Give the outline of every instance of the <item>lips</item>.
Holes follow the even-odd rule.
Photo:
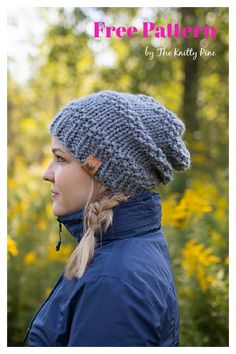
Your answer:
[[[51,197],[53,200],[57,195],[58,197],[58,193],[56,193],[52,192]]]
[[[51,188],[51,197],[53,198],[59,194],[57,193],[53,190]]]
[[[52,194],[58,194],[58,193],[52,190],[51,189]]]

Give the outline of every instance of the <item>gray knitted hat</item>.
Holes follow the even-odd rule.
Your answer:
[[[190,166],[190,154],[181,138],[185,130],[183,122],[173,113],[157,102],[154,98],[141,94],[134,94],[118,92],[111,91],[101,91],[73,101],[64,107],[52,121],[49,127],[49,133],[58,138],[68,151],[80,162],[83,169],[90,175],[114,191],[118,191],[131,196],[144,191],[149,191],[159,184],[166,184],[173,180],[172,168],[179,170],[187,170]]]

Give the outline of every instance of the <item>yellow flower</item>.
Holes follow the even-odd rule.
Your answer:
[[[16,182],[14,178],[8,178],[8,186],[9,190],[15,188],[16,186]]]
[[[209,201],[207,195],[205,196],[204,194],[194,190],[195,189],[187,189],[178,204],[176,200],[177,198],[177,194],[173,194],[168,198],[162,202],[162,226],[167,225],[182,228],[188,226],[194,216],[201,220],[204,214],[210,212],[212,209]]]
[[[184,194],[180,202],[175,209],[174,214],[174,216],[173,216],[177,226],[180,221],[184,221],[189,222],[192,216],[196,215],[200,220],[204,214],[210,212],[212,209],[207,198],[191,189],[187,189]]]
[[[210,285],[214,284],[215,280],[211,275],[208,275],[206,279],[208,284]]]
[[[24,264],[28,265],[32,264],[36,264],[38,263],[38,259],[37,255],[35,251],[32,251],[28,252],[25,256],[23,260]]]
[[[61,245],[60,251],[58,253],[55,249],[55,245],[53,242],[48,248],[48,257],[50,260],[62,262],[66,261],[71,254],[72,252],[72,246],[69,244]]]
[[[9,255],[15,256],[19,255],[18,254],[17,244],[15,240],[14,241],[10,235],[7,235],[7,244],[8,260],[10,259]]]
[[[197,265],[196,268],[196,272],[197,278],[199,282],[199,284],[202,290],[203,291],[205,292],[207,288],[207,282],[206,278],[205,271],[202,265]]]
[[[47,227],[47,225],[45,221],[41,220],[37,222],[37,227],[41,230],[45,230]]]
[[[47,298],[48,297],[52,290],[52,289],[53,288],[49,287],[45,289],[44,296]]]
[[[52,211],[52,203],[47,203],[46,208],[45,206],[46,213],[47,215],[51,215]]]
[[[214,279],[212,276],[207,274],[209,266],[222,260],[218,257],[212,255],[212,247],[205,248],[203,243],[197,244],[193,238],[192,240],[188,241],[182,251],[183,258],[182,261],[182,266],[186,271],[189,277],[196,275],[196,277],[202,290],[202,291],[206,291],[208,286],[213,283]]]
[[[229,264],[229,257],[228,255],[225,259],[224,263],[227,265]]]
[[[216,210],[214,214],[215,217],[218,221],[223,222],[227,219],[226,212],[227,214],[227,199],[224,197],[220,197],[222,198],[217,198],[216,203]]]

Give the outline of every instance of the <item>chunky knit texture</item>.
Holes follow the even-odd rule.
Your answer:
[[[185,125],[174,113],[167,109],[153,98],[142,94],[132,94],[106,90],[98,92],[71,102],[62,109],[49,125],[49,133],[57,137],[69,152],[82,164],[91,153],[102,162],[93,177],[107,186],[114,191],[118,191],[131,196],[137,193],[151,190],[159,184],[167,184],[173,180],[173,168],[177,170],[187,170],[190,166],[190,154],[181,138],[185,130]]]

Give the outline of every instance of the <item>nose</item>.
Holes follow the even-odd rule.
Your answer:
[[[50,168],[50,164],[44,172],[42,176],[42,179],[46,181],[54,182],[54,174],[52,170]]]

